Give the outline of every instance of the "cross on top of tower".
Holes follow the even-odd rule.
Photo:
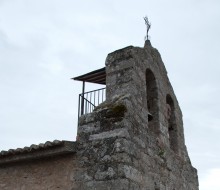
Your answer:
[[[145,16],[144,19],[147,30],[146,37],[145,35],[145,40],[149,40],[149,38],[148,33],[151,27],[151,23],[149,21],[147,16]]]

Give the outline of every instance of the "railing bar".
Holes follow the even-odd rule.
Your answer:
[[[87,113],[90,113],[89,108],[90,104],[87,98]]]
[[[81,106],[80,111],[80,115],[83,115],[84,104],[83,99],[84,98],[81,94],[80,97],[81,97],[80,104]]]
[[[89,114],[89,101],[87,101],[87,111]]]
[[[80,98],[80,94],[79,97],[78,104],[79,102],[78,109],[78,120],[79,122],[80,112],[80,104],[81,106]]]
[[[94,91],[94,106],[95,104],[95,95],[96,91]]]
[[[95,107],[95,105],[85,98],[84,99],[85,101],[91,104],[93,104],[91,105]]]
[[[90,100],[85,99],[85,100],[89,105],[90,103],[92,107],[96,107],[94,104],[89,101]]]
[[[84,114],[86,114],[86,105],[87,101],[85,101],[86,99],[84,97]]]
[[[99,95],[100,91],[98,91],[98,106],[99,104]]]
[[[88,113],[90,113],[89,108],[89,107],[90,106],[88,102],[87,107]]]
[[[86,107],[87,110],[87,114],[88,112],[88,101],[87,104],[87,109]]]
[[[88,112],[88,101],[85,102],[87,102],[87,106],[86,110],[87,109],[87,114]]]
[[[90,102],[92,102],[92,94],[91,92],[91,97]],[[92,112],[92,103],[90,103],[91,109]]]
[[[105,88],[101,88],[96,90],[85,92],[84,94],[93,92],[98,91],[103,89],[107,89]]]
[[[87,100],[87,106],[86,110],[87,108],[87,114],[88,112],[88,105],[89,105]]]
[[[92,93],[90,93],[90,103],[92,98]],[[90,105],[90,113],[91,111],[91,103]]]

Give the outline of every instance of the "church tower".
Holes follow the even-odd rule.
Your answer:
[[[106,59],[105,68],[74,78],[77,80],[81,80],[85,82],[93,82],[106,84],[106,100],[98,105],[94,106],[94,110],[85,114],[81,111],[78,128],[78,150],[77,155],[80,159],[80,164],[83,170],[82,174],[76,182],[78,189],[92,189],[101,190],[105,189],[130,190],[198,190],[198,183],[197,170],[192,167],[185,144],[183,127],[182,114],[176,97],[167,75],[166,69],[159,53],[156,49],[152,47],[150,41],[146,40],[144,48],[135,47],[131,46],[121,49],[109,54]],[[86,109],[91,102],[85,96],[83,92],[83,104],[82,109]]]

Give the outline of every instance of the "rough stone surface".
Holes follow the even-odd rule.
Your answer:
[[[64,155],[62,156],[57,156],[54,158],[50,158],[31,161],[21,162],[3,166],[1,166],[0,171],[0,189],[3,190],[51,190],[60,189],[71,190],[74,186],[74,175],[78,170],[78,166],[76,165],[76,161],[73,155]]]
[[[55,156],[51,158],[35,160],[26,163],[18,162],[13,165],[7,165],[0,167],[0,189],[23,189],[21,190],[31,189],[104,190],[190,190],[198,190],[198,183],[197,170],[192,167],[187,151],[184,140],[182,114],[172,87],[167,76],[167,73],[159,52],[148,43],[146,43],[144,48],[130,46],[109,54],[106,60],[106,101],[95,108],[93,112],[79,117],[78,135],[76,144],[77,150],[74,154]]]
[[[109,54],[106,60],[106,80],[107,100],[96,108],[92,113],[82,116],[78,130],[78,156],[82,158],[81,167],[84,167],[91,179],[86,183],[79,181],[81,189],[113,189],[168,190],[198,190],[198,179],[196,169],[192,167],[185,145],[183,129],[182,114],[172,87],[167,76],[167,73],[159,52],[149,44],[145,44],[144,48],[133,47],[131,46],[114,52]],[[149,113],[154,117],[150,122],[149,118]],[[114,187],[117,179],[117,188]],[[119,107],[124,109],[113,109]]]

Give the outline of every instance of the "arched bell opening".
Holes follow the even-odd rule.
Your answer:
[[[170,147],[173,151],[177,153],[178,151],[178,131],[176,122],[175,113],[175,106],[172,97],[168,94],[166,97],[166,116],[168,131],[169,137],[169,141]]]
[[[150,69],[147,69],[146,72],[146,92],[147,100],[148,118],[148,126],[151,131],[156,132],[158,129],[157,123],[158,119],[158,91],[156,79],[153,73]]]

